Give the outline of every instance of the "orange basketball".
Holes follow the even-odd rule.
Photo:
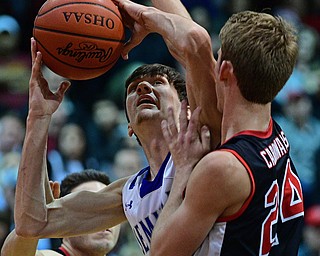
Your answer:
[[[120,13],[116,5],[110,0],[47,0],[40,9],[35,19],[34,24],[33,35],[37,43],[38,50],[42,53],[44,63],[54,72],[66,78],[74,80],[84,80],[97,77],[108,71],[118,61],[124,42],[125,30]]]

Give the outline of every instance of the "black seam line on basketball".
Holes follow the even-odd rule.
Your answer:
[[[103,5],[95,3],[89,2],[73,2],[71,3],[67,3],[56,6],[41,14],[36,15],[39,17],[40,17],[55,9],[57,9],[64,6],[69,5],[80,4],[84,4],[84,5],[86,4],[99,6],[112,12],[113,13],[122,21],[122,18],[115,12],[111,9]],[[39,13],[41,10],[40,8]]]
[[[70,64],[57,58],[48,51],[41,42],[39,42],[35,37],[35,39],[50,56],[55,59],[59,62],[60,62],[68,66],[70,66],[74,68],[86,70],[90,69],[89,70],[93,69],[92,70],[102,69],[109,66],[114,64],[117,60],[112,61],[114,62],[109,63],[106,65],[99,67],[91,67],[93,68],[87,67],[81,67]]]
[[[52,29],[40,27],[39,26],[35,26],[34,29],[36,29],[49,32],[63,34],[65,35],[78,36],[86,38],[95,39],[106,41],[116,42],[125,43],[125,40],[111,39],[109,38],[99,37],[87,35],[75,33]]]

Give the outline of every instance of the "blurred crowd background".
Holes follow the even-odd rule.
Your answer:
[[[292,75],[273,103],[273,114],[284,130],[291,145],[291,153],[302,182],[306,210],[305,227],[299,255],[320,255],[320,42],[320,0],[188,0],[182,0],[194,19],[208,30],[212,38],[214,54],[219,48],[219,30],[231,14],[243,10],[262,11],[281,16],[293,24],[297,29],[300,47],[297,63]],[[48,149],[48,162],[50,179],[60,181],[66,174],[91,168],[106,172],[112,180],[135,173],[147,164],[141,148],[134,138],[129,138],[127,134],[127,122],[123,108],[125,80],[134,69],[144,63],[160,63],[175,67],[184,72],[180,65],[170,55],[161,37],[152,33],[136,48],[130,53],[128,61],[119,60],[111,70],[98,78],[85,81],[73,81],[64,101],[53,117],[49,132]],[[44,0],[0,0],[0,246],[10,230],[14,227],[13,218],[14,191],[24,134],[28,103],[28,81],[31,73],[30,44],[34,19]],[[123,225],[119,243],[112,255],[126,256],[141,255],[139,248],[133,237],[130,227]],[[48,79],[51,90],[55,90],[63,78],[43,67],[44,76]],[[55,239],[43,239],[39,244],[39,249],[56,247],[59,242]],[[149,1],[135,1],[149,5]]]

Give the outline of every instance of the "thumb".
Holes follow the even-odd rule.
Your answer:
[[[60,185],[59,183],[55,181],[54,183],[53,181],[52,189],[53,195],[55,199],[59,198],[60,196]]]
[[[131,50],[141,43],[144,38],[145,38],[147,34],[143,35],[140,34],[138,37],[137,34],[133,33],[131,38],[130,38],[128,42],[125,43],[122,53],[122,57],[125,61],[126,60],[128,59],[128,55]]]

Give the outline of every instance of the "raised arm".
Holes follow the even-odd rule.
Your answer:
[[[108,227],[114,226],[125,220],[125,218],[122,207],[121,193],[122,187],[126,179],[120,180],[109,186],[103,191],[97,193],[85,191],[68,195],[62,198],[53,200],[48,205],[46,201],[48,196],[46,193],[45,187],[48,181],[46,166],[46,147],[49,125],[52,115],[62,101],[63,96],[69,85],[69,82],[63,82],[55,93],[50,92],[46,81],[41,74],[41,53],[36,52],[36,43],[32,39],[32,58],[33,62],[29,93],[29,110],[27,119],[26,132],[21,160],[20,164],[16,189],[15,217],[16,231],[19,236],[32,238],[53,237],[63,237],[98,231]]]

